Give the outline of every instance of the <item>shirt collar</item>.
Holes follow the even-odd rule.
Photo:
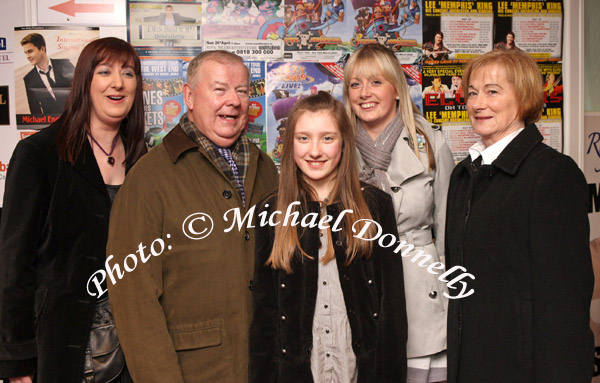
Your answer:
[[[482,165],[489,165],[493,163],[513,139],[520,133],[525,129],[521,128],[516,131],[504,137],[492,145],[487,148],[481,139],[469,148],[469,152],[472,162],[476,160],[480,155],[482,158]]]

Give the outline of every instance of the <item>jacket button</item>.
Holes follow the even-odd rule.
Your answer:
[[[356,312],[352,309],[350,309],[348,310],[349,314],[354,315],[355,313]]]
[[[227,190],[224,190],[222,194],[225,199],[230,199],[232,195],[231,191]]]
[[[248,240],[250,239],[250,235],[248,231],[246,231],[245,234],[244,238],[246,239],[244,240]]]
[[[248,287],[251,292],[253,289],[253,280],[250,280],[249,283]]]
[[[437,296],[437,291],[431,291],[429,294],[429,296],[431,299],[435,299]]]
[[[361,346],[360,342],[355,342],[354,345],[356,348],[360,348]]]
[[[285,348],[281,349],[281,351],[282,355],[286,355],[287,354],[287,350]]]
[[[286,288],[286,284],[285,283],[281,283],[280,287],[282,288],[280,289],[285,289]]]
[[[348,274],[344,274],[343,276],[344,280],[348,281],[349,279],[350,281],[350,276]]]
[[[373,280],[369,279],[368,281],[368,285],[373,285]]]
[[[335,243],[336,245],[336,246],[340,247],[342,246],[342,242],[339,238],[338,241],[337,239]]]
[[[373,312],[373,318],[377,319],[379,315],[376,311],[374,314]]]
[[[285,315],[282,315],[281,317],[281,321],[286,321],[286,319],[287,319]]]

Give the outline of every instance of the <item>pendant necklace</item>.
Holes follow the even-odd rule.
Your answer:
[[[91,139],[100,149],[108,158],[107,157],[107,162],[112,166],[114,165],[115,161],[114,156],[113,158],[112,154],[115,148],[119,138],[119,134],[116,135],[112,143],[112,145],[109,153],[106,152],[100,144],[96,141],[92,135],[88,133],[88,134]]]

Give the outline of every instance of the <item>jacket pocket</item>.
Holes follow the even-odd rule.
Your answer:
[[[216,346],[222,345],[222,336],[221,331],[222,325],[222,321],[218,320],[214,320],[199,323],[173,326],[169,327],[169,331],[174,347],[176,351],[190,350]]]
[[[522,300],[520,303],[521,341],[521,354],[525,360],[533,360],[533,327],[532,300]]]

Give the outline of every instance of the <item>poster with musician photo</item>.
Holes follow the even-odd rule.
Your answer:
[[[525,51],[539,61],[559,61],[562,57],[562,0],[516,1],[499,1],[495,17],[494,49],[519,49]]]
[[[492,41],[494,14],[494,3],[490,1],[447,1],[434,0],[425,1],[423,35],[423,54],[422,58],[424,64],[454,63],[461,63],[490,51],[493,46]]]
[[[446,64],[444,65],[423,65],[422,69],[423,77],[423,93],[422,91],[424,115],[429,122],[440,125],[446,122],[464,122],[468,121],[468,116],[465,103],[466,92],[462,88],[462,83],[463,66],[460,64]]]
[[[343,97],[343,69],[336,63],[275,62],[267,62],[266,84],[267,122],[267,152],[279,167],[288,114],[297,101],[319,91],[325,91],[329,93],[335,98],[342,101]]]
[[[156,57],[173,57],[188,56],[193,57],[202,51],[201,31],[202,5],[197,3],[154,2],[129,0],[127,5],[128,41],[137,49],[139,56]]]
[[[15,41],[20,45],[14,55],[14,64],[15,100],[17,123],[17,129],[41,129],[56,121],[61,114],[70,91],[76,63],[83,47],[92,41],[99,38],[99,28],[69,27],[18,27],[14,31]]]

